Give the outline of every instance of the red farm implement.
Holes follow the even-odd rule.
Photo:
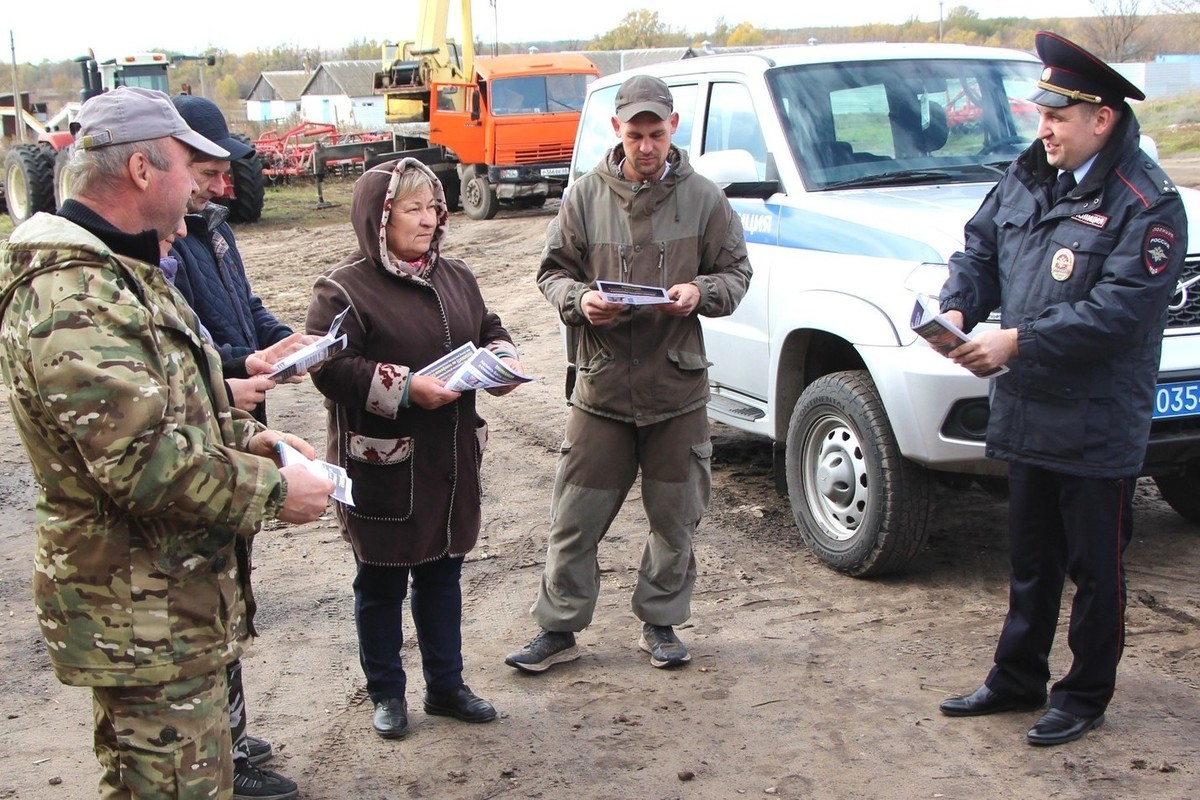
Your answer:
[[[264,163],[263,174],[272,180],[279,181],[300,176],[314,176],[321,177],[334,172],[345,174],[361,170],[365,161],[377,155],[398,149],[392,133],[380,132],[364,132],[342,133],[332,124],[303,121],[283,133],[276,130],[266,131],[253,142]]]

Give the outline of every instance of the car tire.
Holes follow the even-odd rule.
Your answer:
[[[1200,461],[1188,461],[1181,472],[1154,477],[1155,482],[1164,501],[1179,515],[1190,522],[1200,522]]]
[[[925,544],[931,501],[931,478],[929,472],[901,455],[876,386],[865,370],[829,373],[810,384],[795,404],[787,432],[785,462],[788,495],[795,519],[807,546],[822,562],[839,571],[858,577],[874,577],[903,569]]]

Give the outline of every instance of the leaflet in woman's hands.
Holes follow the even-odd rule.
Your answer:
[[[515,371],[487,348],[479,348],[469,341],[455,350],[414,373],[433,376],[442,380],[446,388],[458,392],[520,384],[532,381],[531,377]]]

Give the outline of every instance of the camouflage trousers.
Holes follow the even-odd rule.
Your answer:
[[[94,751],[102,769],[99,797],[105,800],[231,800],[233,793],[233,770],[226,676],[224,669],[182,681],[150,686],[93,688],[94,722]]]

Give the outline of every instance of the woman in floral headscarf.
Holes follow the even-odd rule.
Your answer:
[[[337,506],[343,535],[351,542],[356,560],[355,615],[362,666],[374,706],[373,727],[382,737],[399,739],[407,734],[406,677],[401,661],[401,609],[412,579],[411,610],[425,678],[424,711],[470,722],[488,722],[497,716],[491,704],[472,693],[462,680],[460,577],[464,555],[474,547],[480,527],[481,487],[479,470],[487,429],[475,408],[475,391],[451,392],[440,379],[415,372],[467,342],[486,348],[520,372],[516,349],[497,315],[487,310],[475,277],[463,261],[439,254],[449,216],[440,182],[427,167],[415,159],[402,159],[368,169],[354,186],[351,216],[359,248],[316,281],[306,323],[308,332],[324,334],[340,311],[350,308],[339,329],[347,335],[347,347],[311,373],[316,387],[325,395],[328,414],[328,460],[346,468],[353,483],[354,506]],[[488,390],[503,395],[509,388]]]

